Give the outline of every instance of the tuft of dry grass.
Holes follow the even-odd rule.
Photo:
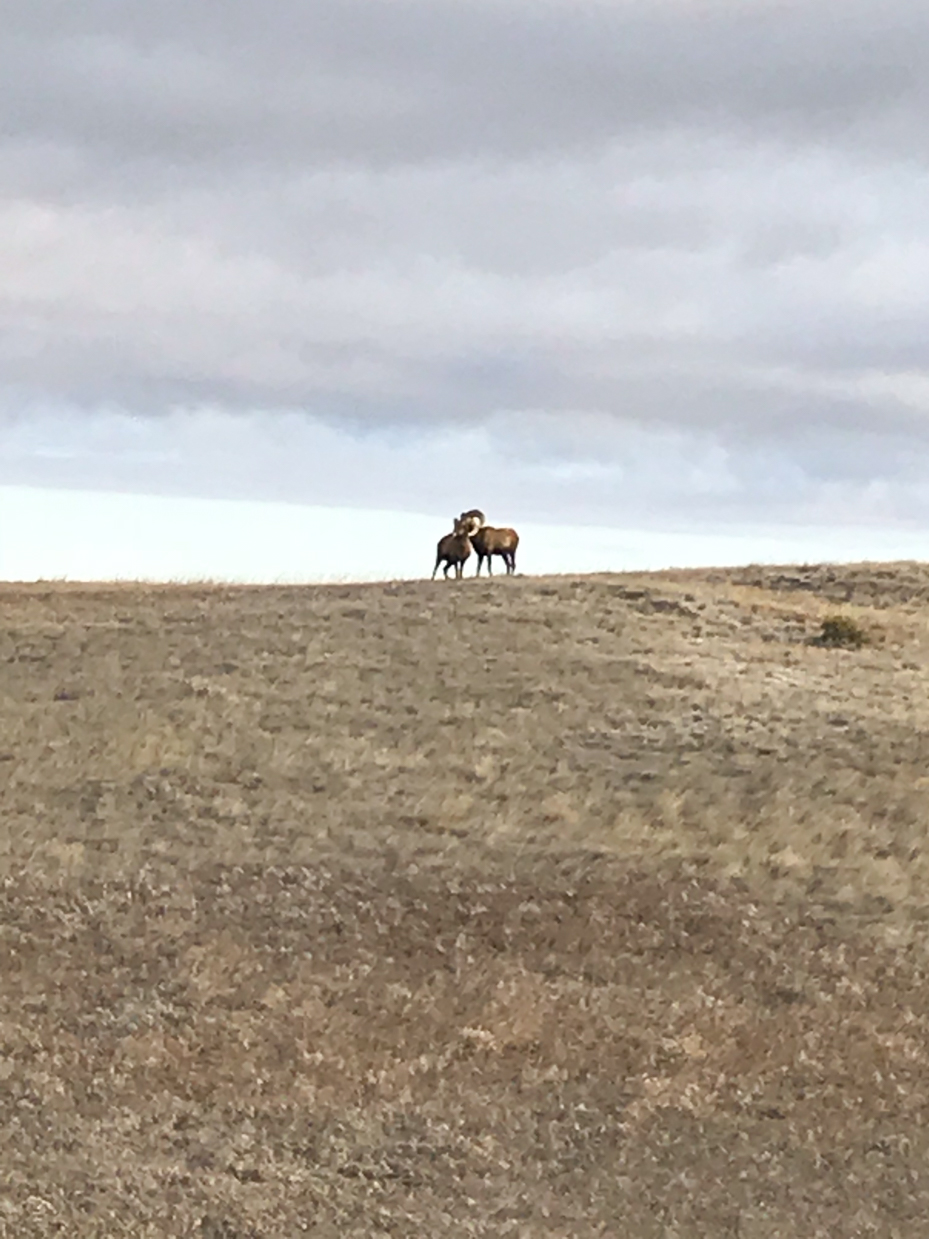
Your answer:
[[[929,1001],[926,996],[929,566],[904,564],[318,587],[0,585],[0,850],[3,871],[0,1012],[0,1129],[5,1139],[0,1235],[514,1235],[921,1235],[929,1201]],[[864,631],[880,629],[882,640],[853,651],[810,644],[837,605]]]

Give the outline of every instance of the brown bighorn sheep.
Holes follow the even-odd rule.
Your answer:
[[[471,553],[472,546],[469,536],[471,525],[464,517],[453,520],[454,528],[452,533],[446,535],[438,542],[436,561],[432,576],[433,580],[439,567],[444,562],[443,569],[446,580],[450,569],[454,567],[456,579],[462,579],[464,564]]]
[[[486,558],[489,575],[492,575],[492,555],[500,555],[504,560],[507,574],[515,573],[515,556],[519,541],[519,537],[515,530],[508,528],[494,528],[486,525],[483,513],[476,509],[461,514],[458,524],[466,528],[477,557],[477,566],[476,575],[480,575],[481,566]]]

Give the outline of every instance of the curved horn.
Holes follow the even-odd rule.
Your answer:
[[[467,525],[468,531],[470,535],[474,534],[485,525],[485,518],[483,513],[477,509],[473,509],[462,513],[460,520]]]

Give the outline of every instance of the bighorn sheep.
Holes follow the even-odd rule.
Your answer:
[[[456,527],[462,526],[467,532],[477,556],[477,566],[476,575],[480,575],[482,561],[487,560],[488,575],[492,575],[492,555],[498,555],[503,558],[507,574],[515,573],[515,557],[520,538],[514,529],[508,528],[496,528],[486,526],[484,514],[475,508],[459,516]]]
[[[471,553],[472,545],[469,536],[471,524],[466,518],[462,517],[453,520],[454,528],[452,533],[446,535],[438,541],[436,561],[432,576],[433,580],[441,563],[447,580],[450,567],[454,567],[456,579],[461,579],[465,562]]]

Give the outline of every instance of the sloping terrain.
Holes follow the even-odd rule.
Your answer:
[[[929,767],[929,566],[904,564],[296,588],[0,586],[0,848],[3,872],[0,968],[0,1235],[286,1235],[923,1235],[929,1198],[929,993],[927,986]],[[827,614],[854,618],[872,638],[860,651],[811,644]]]

